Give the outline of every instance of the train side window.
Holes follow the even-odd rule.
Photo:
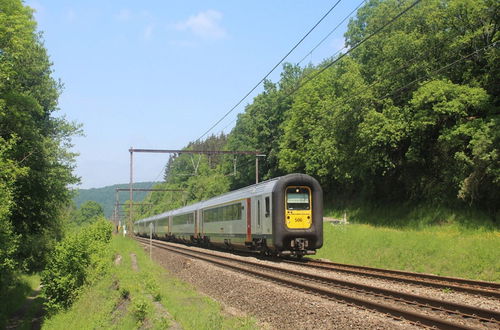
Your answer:
[[[270,199],[269,197],[265,197],[265,217],[269,217],[270,215]]]

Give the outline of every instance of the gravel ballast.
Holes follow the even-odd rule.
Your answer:
[[[257,319],[263,328],[272,329],[296,328],[305,329],[380,329],[397,328],[416,329],[419,328],[405,321],[397,320],[379,313],[362,309],[358,307],[316,296],[240,273],[214,265],[204,261],[191,259],[165,250],[153,247],[153,259],[173,274],[185,281],[190,283],[199,291],[220,302],[225,308],[226,312],[235,315],[249,315]],[[269,262],[254,258],[250,258],[254,261],[264,263]]]

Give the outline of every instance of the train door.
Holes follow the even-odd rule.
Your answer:
[[[262,209],[263,218],[262,233],[265,234],[271,234],[272,230],[272,218],[271,199],[271,195],[267,195],[263,196],[263,211]]]
[[[198,237],[203,237],[204,233],[202,215],[202,210],[198,210],[194,213],[196,214],[197,228],[197,233]]]
[[[197,238],[198,236],[198,229],[199,231],[198,222],[198,213],[199,212],[195,211],[193,213],[193,223],[194,227],[193,232],[193,238]]]
[[[252,233],[258,235],[262,234],[262,230],[264,218],[263,214],[264,208],[262,196],[257,196],[253,198],[252,199],[253,203],[252,212],[255,215],[252,220]]]

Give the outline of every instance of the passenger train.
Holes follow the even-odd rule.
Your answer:
[[[134,223],[134,235],[149,237],[150,233],[154,238],[166,240],[196,244],[203,246],[223,246],[229,249],[257,251],[264,254],[283,256],[301,256],[315,254],[317,249],[321,248],[323,243],[323,193],[320,185],[313,177],[303,174],[289,174],[230,192],[210,199],[140,220]]]

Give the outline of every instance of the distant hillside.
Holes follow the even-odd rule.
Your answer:
[[[90,200],[97,202],[102,205],[106,217],[110,217],[113,212],[115,200],[115,188],[128,188],[129,184],[119,184],[115,185],[100,188],[82,189],[78,189],[73,200],[78,208],[83,203]],[[152,182],[139,182],[134,184],[134,188],[150,188],[156,183]],[[149,192],[134,192],[134,202],[142,201]],[[120,192],[119,199],[121,204],[122,203],[129,199],[129,192]]]

